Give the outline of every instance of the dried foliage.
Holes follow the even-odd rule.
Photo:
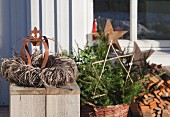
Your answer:
[[[6,59],[8,58],[3,58],[0,67],[0,74],[5,78],[11,82],[15,83],[18,85],[26,86],[43,87],[47,87],[54,86],[56,87],[60,86],[65,85],[74,81],[77,77],[77,71],[78,73],[77,67],[74,61],[71,59],[67,57],[59,55],[59,54],[49,56],[48,61],[45,68],[43,69],[40,68],[41,65],[43,60],[43,56],[40,52],[36,51],[31,57],[33,66],[27,65],[25,63],[18,54],[12,58]]]

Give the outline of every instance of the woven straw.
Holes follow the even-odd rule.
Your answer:
[[[50,55],[47,62],[46,67],[43,69],[41,69],[41,65],[43,60],[44,59],[42,54],[40,52],[36,51],[31,57],[32,61],[32,66],[25,64],[26,63],[22,60],[20,55],[15,56],[12,58],[6,58],[2,59],[2,63],[0,66],[0,75],[2,75],[5,79],[9,80],[9,81],[21,86],[25,86],[42,87],[50,87],[52,86],[57,87],[65,85],[74,81],[77,77],[77,72],[78,72],[76,64],[73,60],[67,57],[59,55],[59,54],[54,55]]]
[[[106,107],[98,107],[94,108],[90,106],[82,106],[81,109],[81,117],[127,117],[129,109],[129,105],[127,104],[125,104],[123,105],[110,106]]]

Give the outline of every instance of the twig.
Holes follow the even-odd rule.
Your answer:
[[[97,83],[95,88],[94,95],[95,95],[96,90],[98,86],[100,80],[104,71],[104,69],[106,62],[110,49],[112,42],[111,40],[109,47],[107,51],[107,53],[105,57],[104,62],[101,73],[99,77],[99,81]]]
[[[120,58],[132,56],[134,54],[127,54],[129,55],[125,55],[117,57],[107,59],[106,61],[109,61]],[[103,62],[105,61],[103,60],[99,61],[97,61],[92,63],[92,65]]]
[[[131,68],[133,64],[134,54],[133,54],[130,64],[130,65],[127,76],[126,75],[126,79],[125,86],[128,78],[129,75],[130,77],[129,73],[130,75]],[[133,84],[133,81],[130,76],[131,83],[132,82]]]
[[[112,49],[113,49],[115,53],[118,58],[119,61],[126,72],[127,73],[128,73],[128,72],[124,65],[120,59],[120,58],[115,49],[112,44]],[[133,84],[133,82],[129,74],[127,74],[129,78],[130,78],[132,82]]]

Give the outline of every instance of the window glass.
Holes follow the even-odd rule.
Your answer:
[[[128,31],[128,33],[124,35],[123,39],[124,38],[129,38],[130,20],[129,22],[130,12],[129,14],[130,10],[129,6],[130,4],[130,0],[93,0],[94,2],[94,18],[96,18],[99,25],[100,24],[104,29],[106,19],[110,18],[109,19],[111,20],[113,27],[114,30],[124,30]]]
[[[139,0],[138,7],[138,39],[143,39],[160,40],[170,40],[170,0]]]

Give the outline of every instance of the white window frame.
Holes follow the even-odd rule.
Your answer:
[[[119,40],[120,44],[122,47],[126,47],[128,46],[133,47],[133,42],[136,41],[140,47],[144,50],[152,47],[155,50],[170,50],[170,41],[168,40],[150,40],[146,39],[138,40],[137,37],[137,25],[138,21],[137,23],[138,15],[138,0],[130,0],[130,40]],[[92,16],[93,14],[93,8],[89,8],[91,9]],[[90,5],[89,7],[91,7]]]

